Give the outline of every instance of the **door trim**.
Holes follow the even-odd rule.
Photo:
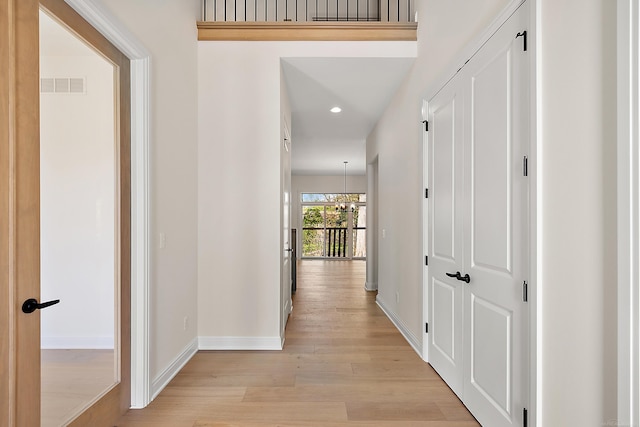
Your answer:
[[[638,398],[640,387],[640,379],[638,374],[640,367],[640,323],[639,319],[640,301],[638,293],[640,265],[638,261],[639,241],[640,237],[638,233],[639,220],[640,179],[638,175],[638,148],[639,128],[638,111],[640,74],[638,52],[639,46],[640,16],[637,3],[629,0],[618,0],[618,93],[618,161],[617,165],[618,255],[618,395],[617,422],[623,425],[637,425],[640,417],[640,404]]]
[[[149,305],[150,297],[150,170],[149,155],[150,132],[150,53],[112,14],[96,3],[83,0],[65,0],[71,7],[130,59],[131,81],[131,254],[131,408],[139,409],[147,406],[152,401],[150,367],[150,331],[151,325]]]

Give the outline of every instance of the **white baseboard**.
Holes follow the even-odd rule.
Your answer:
[[[368,291],[374,291],[378,289],[378,283],[376,282],[367,282],[369,281],[365,282],[365,290]]]
[[[163,370],[152,382],[151,387],[151,400],[155,399],[157,396],[179,372],[194,355],[198,350],[198,341],[195,337],[174,360],[170,365]]]
[[[200,336],[198,339],[198,348],[201,350],[282,350],[284,339],[279,336],[267,337],[231,337]]]
[[[413,334],[409,330],[406,326],[404,322],[392,311],[388,307],[385,303],[383,299],[378,295],[376,299],[376,303],[383,311],[396,327],[418,355],[422,358],[422,350],[421,352],[422,345],[421,341]]]
[[[43,336],[41,339],[41,348],[44,349],[114,349],[114,336],[91,337],[93,336],[85,337],[50,336]]]

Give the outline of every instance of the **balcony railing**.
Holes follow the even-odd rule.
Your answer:
[[[303,227],[302,244],[302,257],[307,258],[366,258],[366,227],[353,227],[350,229],[347,227],[331,227],[323,228]],[[352,240],[349,242],[349,229],[352,233]]]
[[[391,22],[414,22],[414,0],[203,0],[203,21],[216,22],[276,22],[280,21],[303,22],[358,22],[362,21]]]
[[[203,19],[198,24],[198,40],[398,40],[416,41],[415,3],[419,0],[203,0]]]

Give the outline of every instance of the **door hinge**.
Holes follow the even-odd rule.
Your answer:
[[[527,177],[528,175],[528,158],[529,157],[525,156],[523,158],[523,176]]]
[[[528,425],[528,412],[526,408],[523,408],[523,420],[522,425],[523,427],[527,427]]]
[[[523,43],[524,51],[527,51],[527,32],[526,30],[522,32],[521,32],[516,35],[516,38],[523,37]]]
[[[423,120],[422,123],[424,123],[425,127],[425,131],[428,132],[429,130],[429,124],[427,120]]]
[[[429,193],[428,188],[425,188],[425,198],[429,198]]]
[[[528,302],[528,285],[526,281],[524,281],[523,284],[523,302]]]
[[[425,333],[428,333],[428,323],[425,323]]]
[[[425,256],[425,265],[428,266],[428,256]]]

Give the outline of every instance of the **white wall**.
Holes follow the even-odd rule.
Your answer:
[[[201,4],[199,0],[138,0],[134,2],[127,0],[95,0],[117,18],[151,53],[150,175],[151,247],[150,259],[151,325],[150,352],[151,358],[150,375],[153,380],[159,378],[171,364],[195,340],[197,328],[196,304],[197,296],[197,116],[197,34],[195,23],[200,17]],[[166,235],[166,246],[160,250],[159,233]],[[188,317],[185,331],[184,317]]]
[[[540,126],[538,164],[533,166],[539,175],[538,222],[538,303],[541,307],[541,327],[539,338],[538,426],[577,425],[596,426],[615,418],[616,384],[616,337],[615,150],[615,2],[599,0],[538,0],[538,28],[542,43],[539,50]],[[416,337],[422,337],[422,197],[406,197],[406,194],[422,194],[422,161],[420,111],[422,97],[469,41],[479,34],[510,1],[506,0],[486,0],[471,2],[460,0],[427,0],[419,3],[419,55],[414,68],[368,139],[367,150],[368,163],[379,156],[379,228],[387,231],[385,240],[379,237],[379,297]],[[394,209],[403,197],[404,210]],[[395,303],[395,292],[400,292],[400,303]]]
[[[207,348],[217,348],[230,342],[237,347],[241,343],[252,348],[275,348],[279,347],[280,299],[280,182],[281,176],[280,153],[281,140],[280,117],[280,57],[413,57],[416,52],[416,42],[200,42],[198,59],[199,75],[199,137],[198,164],[199,186],[198,190],[199,210],[198,290],[199,334]]]
[[[86,47],[86,56],[40,56],[41,77],[85,77],[86,94],[46,93],[41,95],[41,271],[41,301],[60,299],[61,303],[41,312],[42,348],[114,348],[114,313],[115,261],[114,256],[115,222],[115,155],[113,66]]]

